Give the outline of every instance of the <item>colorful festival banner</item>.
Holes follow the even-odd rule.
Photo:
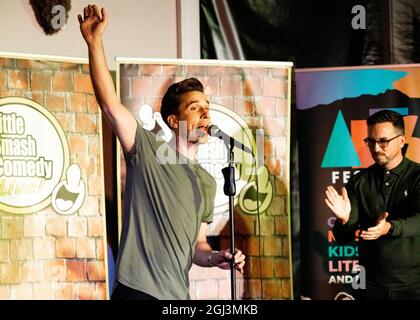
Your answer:
[[[172,83],[191,77],[196,77],[202,82],[210,102],[210,112],[213,124],[245,145],[255,150],[258,161],[256,166],[251,155],[234,148],[236,175],[235,218],[236,244],[247,254],[247,263],[244,276],[238,278],[238,298],[288,299],[292,296],[290,241],[289,188],[290,88],[291,62],[253,62],[194,60],[149,60],[130,58],[117,59],[117,81],[121,102],[129,109],[144,128],[155,132],[167,141],[171,136],[171,130],[165,125],[159,112],[163,95]],[[227,155],[226,148],[222,141],[212,136],[207,144],[200,146],[197,160],[216,179],[217,189],[213,222],[209,226],[208,235],[214,249],[229,248],[228,198],[223,191],[224,180],[221,169],[227,166]],[[215,268],[210,269],[193,266],[190,272],[191,288],[190,294],[193,299],[230,299],[229,272]],[[124,188],[125,172],[124,158],[120,157],[122,162],[121,167],[122,189]],[[260,215],[258,217],[256,197],[258,193]],[[258,191],[256,181],[258,175]]]
[[[53,299],[108,299],[106,253],[105,204],[103,182],[103,166],[101,116],[94,96],[86,61],[53,57],[41,57],[5,54],[0,53],[0,299],[26,300]]]
[[[357,290],[353,289],[352,283],[359,284],[359,273],[357,244],[358,236],[357,231],[353,242],[348,244],[337,244],[331,231],[336,218],[324,203],[326,186],[331,185],[338,189],[345,185],[350,177],[362,168],[366,168],[374,163],[363,141],[367,134],[366,118],[377,111],[384,109],[391,109],[404,115],[406,130],[407,144],[404,150],[407,157],[420,163],[420,125],[418,119],[420,108],[420,65],[402,65],[397,66],[321,69],[304,69],[296,71],[297,109],[298,118],[300,195],[301,242],[302,296],[312,299],[330,299],[357,298]]]

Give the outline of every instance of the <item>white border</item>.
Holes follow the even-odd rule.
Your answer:
[[[115,61],[119,64],[124,63],[166,64],[178,64],[199,65],[222,66],[226,66],[245,67],[243,66],[252,67],[293,67],[293,62],[287,62],[265,61],[249,61],[227,60],[205,59],[173,59],[151,58],[140,58],[120,57],[116,57]]]
[[[55,56],[51,55],[35,54],[15,53],[11,52],[4,52],[0,51],[0,56],[3,58],[14,58],[16,59],[23,58],[35,60],[46,60],[54,62],[74,63],[87,64],[89,63],[89,62],[87,58],[68,57],[64,56]]]

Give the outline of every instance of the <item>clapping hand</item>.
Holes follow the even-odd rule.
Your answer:
[[[328,186],[325,192],[327,197],[325,201],[326,204],[340,221],[344,224],[348,221],[350,216],[351,206],[345,186],[341,188],[342,192],[342,196],[337,192],[334,187]]]

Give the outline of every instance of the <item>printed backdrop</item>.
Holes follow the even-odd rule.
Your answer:
[[[301,257],[302,275],[302,295],[311,299],[338,299],[350,294],[353,298],[357,298],[357,291],[352,288],[351,282],[358,279],[358,266],[357,233],[354,242],[346,245],[338,245],[335,241],[331,230],[336,218],[325,204],[325,190],[328,185],[332,185],[339,190],[357,170],[370,166],[373,162],[368,149],[363,141],[367,134],[366,118],[373,113],[382,109],[391,109],[403,114],[406,128],[407,145],[405,149],[407,157],[420,163],[420,125],[418,119],[420,108],[420,65],[389,66],[369,68],[345,68],[335,69],[297,70],[296,74],[299,148],[301,225],[302,243]]]
[[[146,128],[158,131],[162,123],[159,112],[162,97],[171,83],[195,76],[202,82],[211,104],[210,109],[213,124],[217,124],[221,129],[249,147],[258,145],[258,170],[260,217],[257,216],[256,197],[255,168],[249,155],[235,149],[236,184],[235,213],[236,246],[242,249],[248,257],[244,277],[238,275],[237,295],[241,298],[287,299],[292,296],[291,285],[289,202],[289,177],[290,85],[291,63],[254,63],[203,60],[199,61],[178,60],[174,61],[152,61],[129,59],[120,59],[117,76],[121,101]],[[198,159],[205,169],[215,177],[218,187],[215,203],[214,222],[210,224],[208,233],[214,249],[229,248],[228,199],[223,192],[223,177],[220,170],[226,166],[226,149],[222,142],[216,138],[211,137],[206,145],[200,147]],[[230,299],[230,285],[229,272],[215,268],[202,268],[194,265],[190,272],[191,286],[191,298],[196,299]],[[122,186],[125,178],[125,166],[122,157]]]
[[[94,96],[87,64],[66,59],[19,57],[0,54],[0,299],[107,299],[108,291],[106,280],[106,241],[104,211],[104,200],[101,129],[101,116]]]

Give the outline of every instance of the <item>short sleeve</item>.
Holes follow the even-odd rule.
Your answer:
[[[152,152],[156,155],[156,150],[158,147],[158,139],[156,135],[152,132],[150,132],[141,127],[142,126],[137,122],[137,126],[135,138],[135,148],[132,153],[128,154],[129,153],[124,152],[124,157],[128,165],[135,166],[140,160],[140,155],[147,153]]]

